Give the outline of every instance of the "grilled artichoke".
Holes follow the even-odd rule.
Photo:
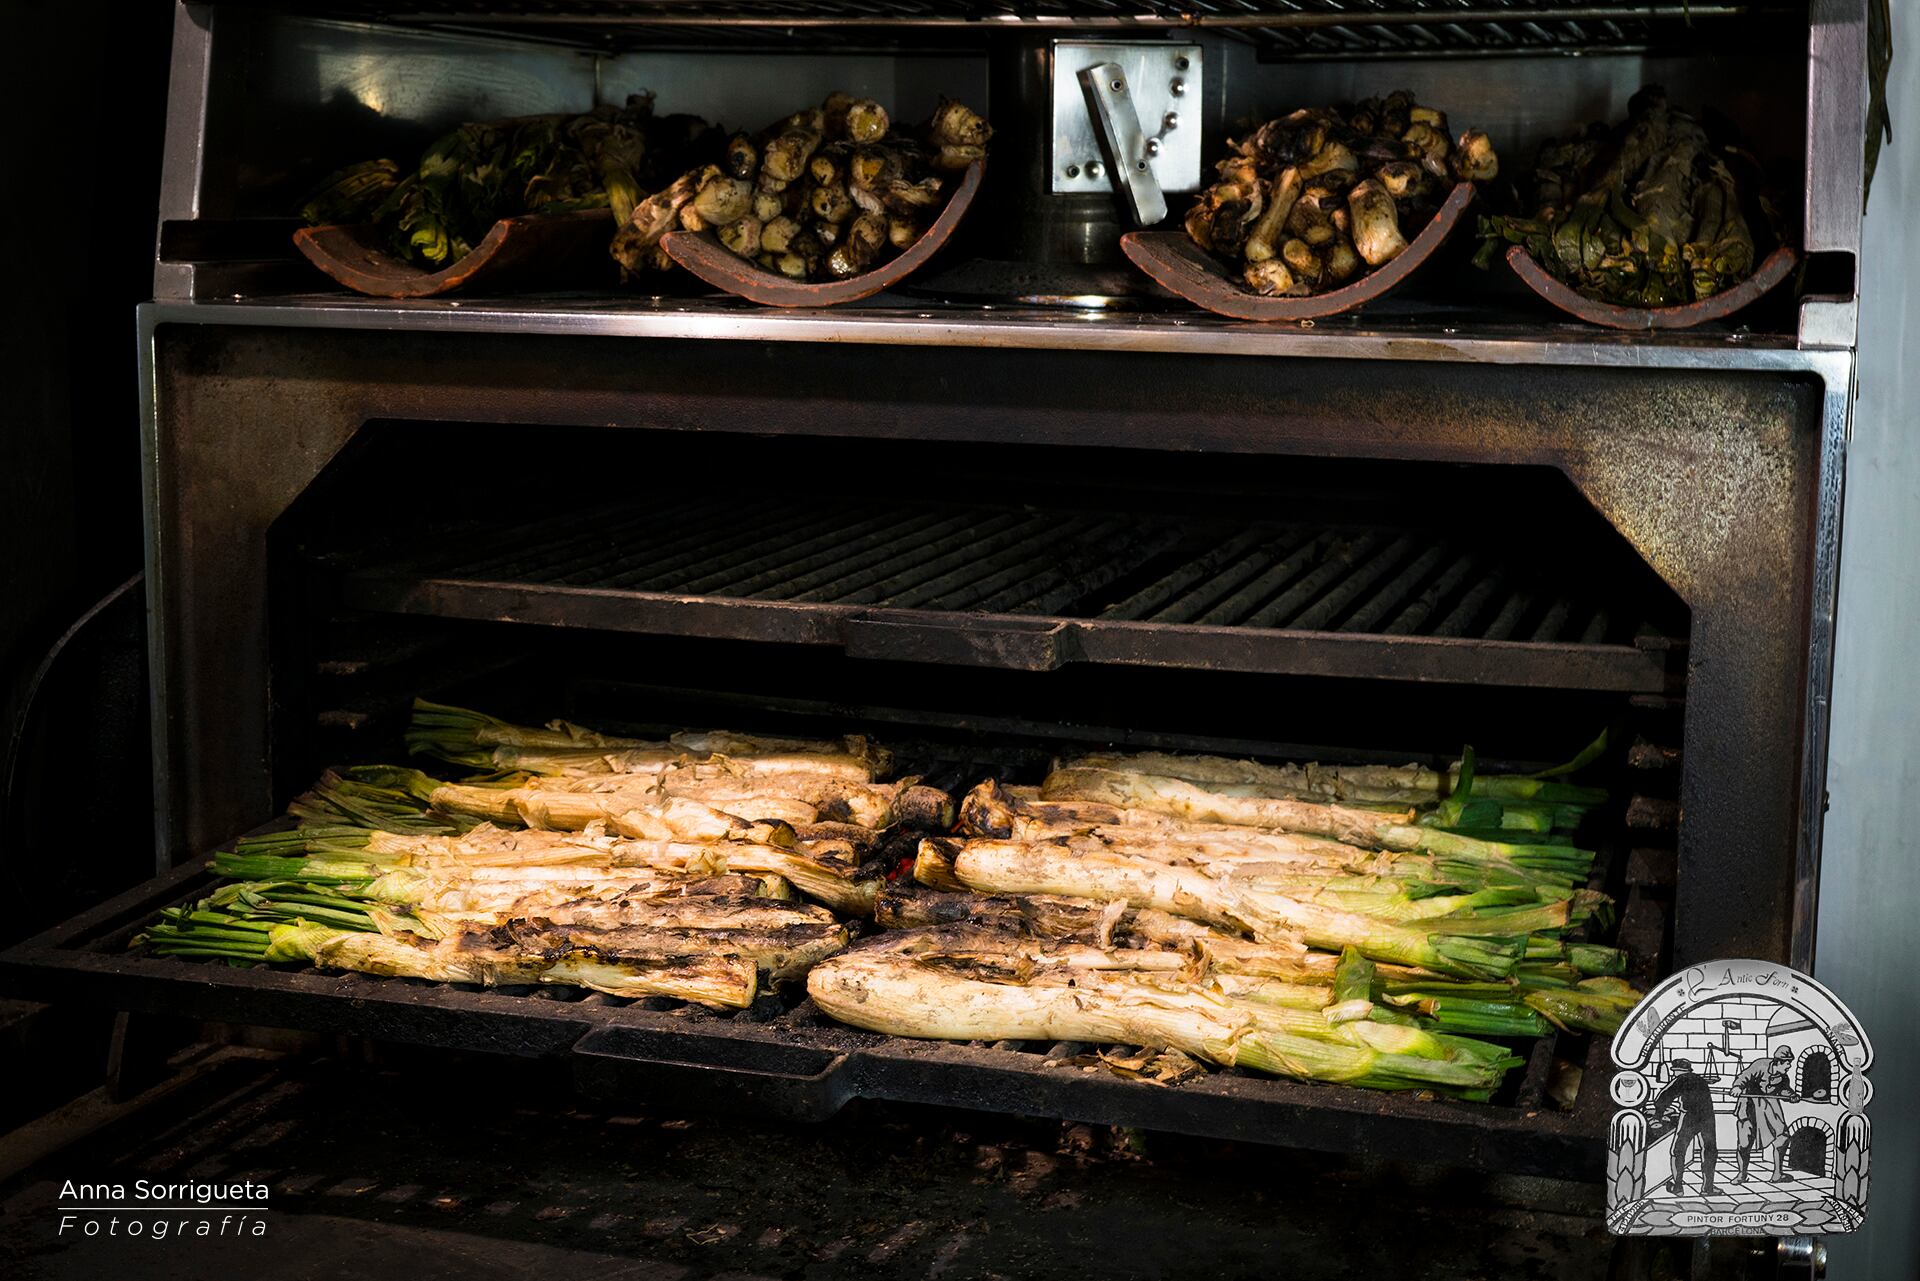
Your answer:
[[[1238,268],[1246,288],[1266,295],[1304,296],[1346,283],[1366,269],[1389,262],[1434,214],[1452,181],[1482,181],[1498,173],[1497,158],[1485,133],[1466,131],[1453,143],[1445,115],[1400,91],[1339,109],[1307,108],[1263,123],[1215,165],[1216,182],[1203,191],[1184,219],[1186,232],[1195,243]]]

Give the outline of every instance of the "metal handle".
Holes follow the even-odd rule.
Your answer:
[[[584,1095],[610,1101],[656,1098],[670,1099],[675,1105],[713,1112],[750,1112],[792,1120],[815,1122],[830,1118],[852,1097],[853,1087],[845,1074],[853,1056],[806,1047],[698,1036],[677,1028],[670,1031],[615,1025],[590,1030],[573,1045],[571,1062],[575,1086]]]
[[[1136,225],[1149,226],[1164,220],[1168,212],[1165,196],[1154,171],[1147,138],[1134,106],[1124,72],[1116,62],[1103,62],[1079,71],[1078,75],[1114,185],[1122,192]]]
[[[842,643],[850,657],[898,661],[965,665],[1029,671],[1051,671],[1079,657],[1076,629],[1070,621],[1042,618],[992,618],[963,614],[950,617],[916,610],[875,610],[847,619],[842,627]]]

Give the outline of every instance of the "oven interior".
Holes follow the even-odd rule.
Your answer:
[[[1669,935],[1686,608],[1553,470],[1174,454],[1147,460],[1128,450],[977,447],[400,421],[371,424],[273,528],[273,772],[278,806],[338,764],[404,760],[400,737],[416,694],[534,721],[563,716],[610,732],[657,735],[688,726],[805,734],[868,732],[897,750],[901,770],[959,794],[984,779],[1037,783],[1055,755],[1113,745],[1307,760],[1446,764],[1469,742],[1493,768],[1539,766],[1571,757],[1604,726],[1613,737],[1608,780],[1620,798],[1579,834],[1603,852],[1593,882],[1621,905],[1602,937],[1630,949],[1638,983],[1664,974]],[[494,992],[298,972],[289,991],[243,993],[259,1022],[362,1029],[406,1041],[566,1059],[586,1095],[820,1120],[861,1099],[958,1105],[1414,1159],[1438,1142],[1447,1163],[1581,1178],[1594,1173],[1608,1070],[1603,1041],[1564,1033],[1544,1038],[1486,1108],[1367,1098],[1225,1072],[1182,1092],[1073,1078],[1087,1047],[1025,1042],[946,1046],[856,1032],[824,1018],[795,984],[736,1014],[559,989]],[[1312,635],[1439,646],[1441,656],[1405,680],[1327,671],[1258,642]],[[156,903],[201,893],[205,875],[194,867],[64,933],[57,946],[114,958]],[[1133,649],[1035,653],[996,619],[1052,627],[1120,611]],[[1518,655],[1506,685],[1464,675],[1448,646],[1493,662]],[[971,637],[968,651],[926,650],[923,633]],[[175,1011],[217,1018],[218,1004],[180,997]],[[911,837],[881,856],[907,876]]]

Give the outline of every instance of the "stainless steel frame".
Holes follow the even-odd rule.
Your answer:
[[[1839,506],[1851,356],[1765,343],[1620,342],[1569,329],[1549,339],[1287,329],[1177,318],[1031,323],[1027,317],[876,309],[804,314],[692,307],[595,312],[494,304],[407,308],[313,303],[149,306],[141,311],[160,848],[177,857],[269,815],[266,753],[264,622],[265,529],[369,418],[417,418],[711,430],[741,420],[731,392],[697,381],[694,367],[735,358],[685,342],[718,340],[747,358],[764,344],[809,343],[820,381],[761,429],[799,433],[1100,444],[1558,465],[1696,611],[1686,735],[1701,768],[1682,774],[1682,862],[1717,869],[1680,884],[1682,928],[1697,944],[1802,959],[1811,956]],[[1021,407],[952,392],[940,403],[831,399],[869,347],[892,347],[884,386],[925,386],[945,349],[950,366],[1038,379]],[[1402,379],[1391,424],[1348,402],[1335,364],[1381,360]],[[1766,831],[1781,821],[1794,830],[1778,881]],[[1119,355],[1142,363],[1139,387],[1115,384]],[[568,368],[566,387],[537,386],[539,369]],[[169,336],[213,333],[217,336],[168,351]],[[328,336],[386,334],[379,348]],[[1460,409],[1470,384],[1480,387],[1481,407]],[[438,371],[416,379],[401,353]],[[1780,691],[1802,691],[1782,719]],[[1258,404],[1232,416],[1243,392]]]

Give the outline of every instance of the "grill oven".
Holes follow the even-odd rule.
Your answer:
[[[411,693],[628,729],[698,723],[879,733],[945,786],[1031,775],[1056,750],[1103,743],[1290,757],[1446,761],[1461,737],[1515,765],[1562,758],[1605,722],[1630,741],[1600,871],[1645,979],[1712,956],[1810,959],[1860,187],[1859,5],[1580,5],[1144,6],[1122,18],[1100,5],[625,5],[586,1],[533,6],[220,4],[179,9],[155,296],[141,317],[159,850],[157,878],[0,956],[9,989],[147,1015],[301,1029],[528,1058],[563,1067],[583,1094],[825,1120],[856,1098],[938,1104],[1595,1182],[1609,1103],[1604,1043],[1548,1037],[1493,1105],[1450,1104],[1222,1074],[1168,1090],[1060,1067],[1075,1046],[931,1044],[852,1032],[793,1000],[725,1017],[654,1003],[209,967],[124,954],[141,920],[205,885],[204,853],[273,816],[325,764],[394,752]],[[1035,305],[1005,271],[971,270],[833,311],[778,313],[710,297],[591,294],[387,302],[322,291],[285,245],[284,194],[325,157],[418,139],[462,116],[576,107],[644,83],[675,108],[734,118],[769,113],[720,98],[729,76],[778,101],[827,83],[987,85],[1007,45],[1031,51],[1050,37],[1199,40],[1209,57],[1208,152],[1238,111],[1405,81],[1485,123],[1513,156],[1568,120],[1603,114],[1643,79],[1684,79],[1749,114],[1774,170],[1792,175],[1810,267],[1799,299],[1755,311],[1752,328],[1624,337],[1572,326],[1496,291],[1465,304],[1441,288],[1315,326],[1238,324],[1142,297],[1100,312]],[[988,220],[962,252],[991,265],[1016,252]],[[1559,1060],[1584,1069],[1568,1108],[1551,1098]],[[1792,100],[1738,85],[1792,84]]]

